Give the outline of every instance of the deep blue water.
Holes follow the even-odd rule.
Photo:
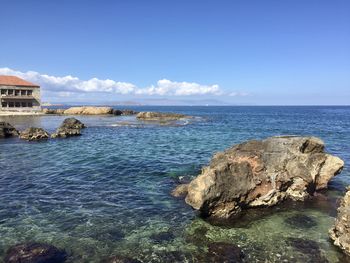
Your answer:
[[[215,152],[249,139],[261,139],[269,136],[287,134],[318,136],[325,141],[327,151],[342,158],[346,164],[350,163],[350,107],[154,107],[127,107],[137,110],[176,112],[198,117],[187,123],[178,123],[174,125],[163,125],[140,123],[133,117],[103,116],[78,116],[88,126],[80,137],[51,140],[44,142],[25,142],[16,138],[0,140],[0,258],[9,246],[23,241],[44,241],[66,249],[70,254],[69,262],[99,262],[102,258],[116,254],[128,255],[146,262],[158,262],[193,261],[194,255],[206,250],[208,242],[221,241],[230,242],[240,245],[250,262],[280,262],[284,259],[299,263],[311,256],[287,246],[286,240],[291,237],[306,238],[318,242],[321,253],[330,262],[341,261],[341,254],[328,242],[327,231],[334,221],[334,208],[321,209],[317,204],[310,207],[294,208],[264,217],[243,227],[225,227],[213,226],[198,218],[195,212],[181,200],[172,198],[169,193],[183,176],[196,176]],[[52,133],[65,118],[61,116],[37,116],[33,117],[0,117],[0,121],[8,121],[20,130],[30,126],[43,127]],[[327,196],[331,199],[337,198],[350,182],[350,173],[346,166],[342,173],[332,180]],[[285,219],[297,213],[302,213],[316,220],[317,225],[309,229],[286,225]],[[195,229],[207,229],[200,233]],[[191,242],[197,238],[200,242]]]

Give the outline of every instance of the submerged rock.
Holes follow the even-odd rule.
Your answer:
[[[12,247],[7,251],[4,261],[6,263],[60,263],[65,261],[67,257],[66,252],[55,247],[51,245],[42,243],[29,243],[27,244],[19,244]]]
[[[19,134],[19,132],[10,124],[6,122],[0,122],[0,138],[5,138],[14,136],[18,136]]]
[[[306,239],[298,238],[288,238],[286,242],[287,242],[287,244],[294,248],[297,252],[302,253],[305,257],[305,262],[314,263],[312,262],[324,263],[328,263],[329,261],[321,254],[321,250],[318,243],[315,241]]]
[[[157,243],[167,242],[173,240],[175,237],[173,233],[168,231],[164,231],[166,232],[155,233],[150,236],[151,239]]]
[[[136,117],[139,119],[143,120],[154,121],[165,121],[178,120],[184,118],[189,116],[187,116],[182,114],[172,113],[153,112],[139,112]]]
[[[317,222],[312,217],[302,214],[298,214],[287,218],[285,221],[285,223],[294,227],[308,229],[317,225]]]
[[[116,256],[113,256],[107,259],[102,260],[101,263],[142,263],[142,262],[136,259],[134,259],[127,257],[118,255],[114,255]]]
[[[77,136],[81,135],[81,129],[86,127],[83,123],[78,120],[74,118],[66,118],[61,125],[56,131],[56,132],[51,135],[52,138],[56,138],[59,137],[64,138],[72,136]]]
[[[261,141],[253,140],[233,146],[225,151],[215,154],[209,165],[203,169],[201,174],[188,185],[188,193],[185,200],[187,204],[200,211],[203,216],[223,219],[228,218],[249,207],[270,206],[275,205],[286,199],[299,200],[304,200],[317,190],[326,188],[329,180],[342,170],[344,163],[341,159],[324,152],[324,144],[320,139],[313,137],[282,136],[278,137],[271,137]]]
[[[240,248],[237,246],[233,244],[221,242],[215,242],[217,243],[213,243],[209,244],[208,248],[208,252],[206,256],[206,262],[212,262],[231,263],[238,263],[243,262],[244,255]]]
[[[42,140],[47,139],[50,137],[49,133],[47,132],[42,128],[39,128],[31,127],[21,132],[19,138],[30,141],[38,140]]]
[[[335,225],[329,231],[330,238],[333,240],[335,245],[339,247],[349,256],[350,256],[350,187],[348,187],[345,195],[341,200],[340,205],[338,209],[338,213],[337,217],[335,221]]]

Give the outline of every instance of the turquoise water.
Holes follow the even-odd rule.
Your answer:
[[[222,241],[239,245],[245,254],[248,262],[317,262],[313,253],[296,249],[290,239],[297,238],[317,244],[319,257],[330,262],[344,262],[342,255],[328,240],[327,232],[334,220],[336,201],[350,182],[350,172],[347,168],[330,182],[330,190],[321,198],[306,204],[290,204],[269,210],[258,210],[246,215],[235,224],[228,226],[214,226],[197,217],[196,213],[180,199],[174,199],[169,193],[183,177],[195,176],[215,152],[249,139],[258,139],[280,134],[314,135],[323,139],[329,152],[342,158],[346,164],[350,163],[350,107],[130,107],[135,110],[178,112],[197,117],[189,121],[162,125],[138,122],[135,117],[101,116],[78,116],[88,126],[80,137],[52,140],[45,142],[25,142],[16,138],[0,140],[0,259],[8,247],[19,242],[32,241],[48,242],[69,251],[69,262],[98,262],[103,258],[117,254],[130,256],[145,262],[196,262],[197,255],[205,252],[209,243]],[[8,121],[20,130],[30,126],[43,127],[52,133],[65,118],[60,116],[38,116],[34,117],[0,117],[0,121]]]

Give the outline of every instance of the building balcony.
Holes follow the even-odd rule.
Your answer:
[[[33,99],[35,98],[31,95],[11,95],[1,94],[0,97],[2,99]]]

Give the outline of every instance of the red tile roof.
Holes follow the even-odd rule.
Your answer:
[[[30,82],[24,80],[18,77],[14,76],[12,76],[0,75],[0,85],[13,86],[18,86],[35,87],[39,87],[39,85],[34,84]]]

